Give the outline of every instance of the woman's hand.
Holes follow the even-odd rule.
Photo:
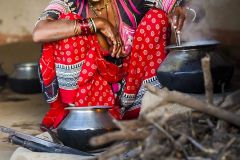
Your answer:
[[[169,19],[171,24],[172,22],[172,24],[176,30],[176,31],[180,31],[182,29],[186,16],[186,9],[183,7],[179,6],[175,8],[173,12],[169,14]]]
[[[106,20],[102,18],[95,18],[93,19],[97,29],[99,31],[106,37],[108,42],[112,47],[111,56],[114,57],[118,58],[122,56],[123,47],[123,43],[118,32],[113,26],[111,23]]]

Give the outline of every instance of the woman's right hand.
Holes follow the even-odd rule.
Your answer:
[[[109,42],[112,47],[111,53],[112,51],[111,56],[114,57],[118,58],[122,55],[123,49],[123,43],[120,36],[118,32],[111,23],[103,18],[98,18],[100,17],[93,19],[97,29],[99,31],[107,38],[108,44]]]

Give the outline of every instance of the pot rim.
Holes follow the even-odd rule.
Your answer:
[[[209,48],[218,46],[220,43],[219,41],[213,40],[196,40],[198,41],[194,41],[183,43],[182,45],[178,46],[174,44],[175,45],[170,45],[166,47],[165,48],[169,50],[175,49],[182,50],[196,49],[196,50],[205,48]]]
[[[65,108],[65,110],[86,110],[99,109],[109,109],[113,107],[107,106],[94,106],[80,107],[76,107],[78,106],[72,107],[73,106]]]
[[[38,63],[34,62],[23,62],[15,64],[15,67],[37,67],[38,65]]]

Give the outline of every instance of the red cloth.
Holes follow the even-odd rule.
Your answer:
[[[41,76],[43,81],[43,85],[46,86],[53,82],[57,75],[56,72],[56,64],[64,65],[70,67],[76,64],[83,62],[80,73],[78,81],[78,87],[70,90],[63,88],[59,88],[58,91],[59,95],[50,103],[50,109],[43,119],[42,123],[48,128],[52,126],[55,127],[58,125],[67,113],[64,109],[69,103],[74,103],[78,106],[91,106],[98,105],[113,106],[115,102],[114,97],[110,83],[116,83],[122,79],[124,75],[123,67],[119,67],[116,65],[105,60],[104,57],[108,54],[102,50],[97,40],[96,35],[92,35],[88,36],[81,36],[73,37],[51,43],[45,43],[43,46],[42,55],[40,59],[40,66]],[[64,19],[66,18],[72,20],[82,18],[79,16],[71,13],[66,15],[62,15],[59,19]]]
[[[133,103],[135,97],[144,81],[151,80],[152,77],[156,76],[156,71],[166,55],[165,48],[168,37],[167,38],[168,20],[166,15],[163,11],[156,9],[152,9],[144,17],[138,27],[134,36],[131,55],[124,59],[123,65],[120,67],[103,59],[108,53],[103,51],[95,35],[70,37],[66,39],[44,44],[43,51],[40,61],[40,71],[44,86],[50,85],[57,76],[59,85],[58,93],[54,99],[50,103],[50,109],[43,119],[42,123],[49,128],[52,127],[57,127],[67,113],[64,109],[69,103],[72,103],[79,107],[90,106],[112,106],[110,113],[117,119],[130,119],[137,118],[140,110],[139,107],[126,112],[123,116],[120,107],[120,101],[127,101],[126,105]],[[67,79],[62,80],[61,77],[63,73],[66,77],[68,72],[64,73],[55,68],[60,66],[60,69],[73,68],[82,63],[79,73],[76,87],[71,89],[66,89],[65,87],[61,87]],[[115,96],[112,89],[111,84],[116,83],[125,78],[126,84],[124,91],[125,99]],[[68,19],[72,20],[82,18],[71,13],[66,15],[62,15],[59,19]]]

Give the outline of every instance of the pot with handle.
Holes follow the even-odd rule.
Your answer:
[[[206,41],[197,41],[185,43],[179,46],[173,45],[166,47],[167,50],[169,50],[169,53],[164,61],[160,66],[157,71],[157,75],[160,83],[165,87],[171,90],[175,90],[187,93],[203,93],[205,89],[204,86],[203,73],[201,65],[201,59],[209,53],[211,60],[211,70],[214,88],[214,92],[220,92],[229,85],[231,78],[233,74],[233,66],[229,63],[220,55],[221,51],[218,46],[219,46],[219,42],[212,40],[208,40]]]

